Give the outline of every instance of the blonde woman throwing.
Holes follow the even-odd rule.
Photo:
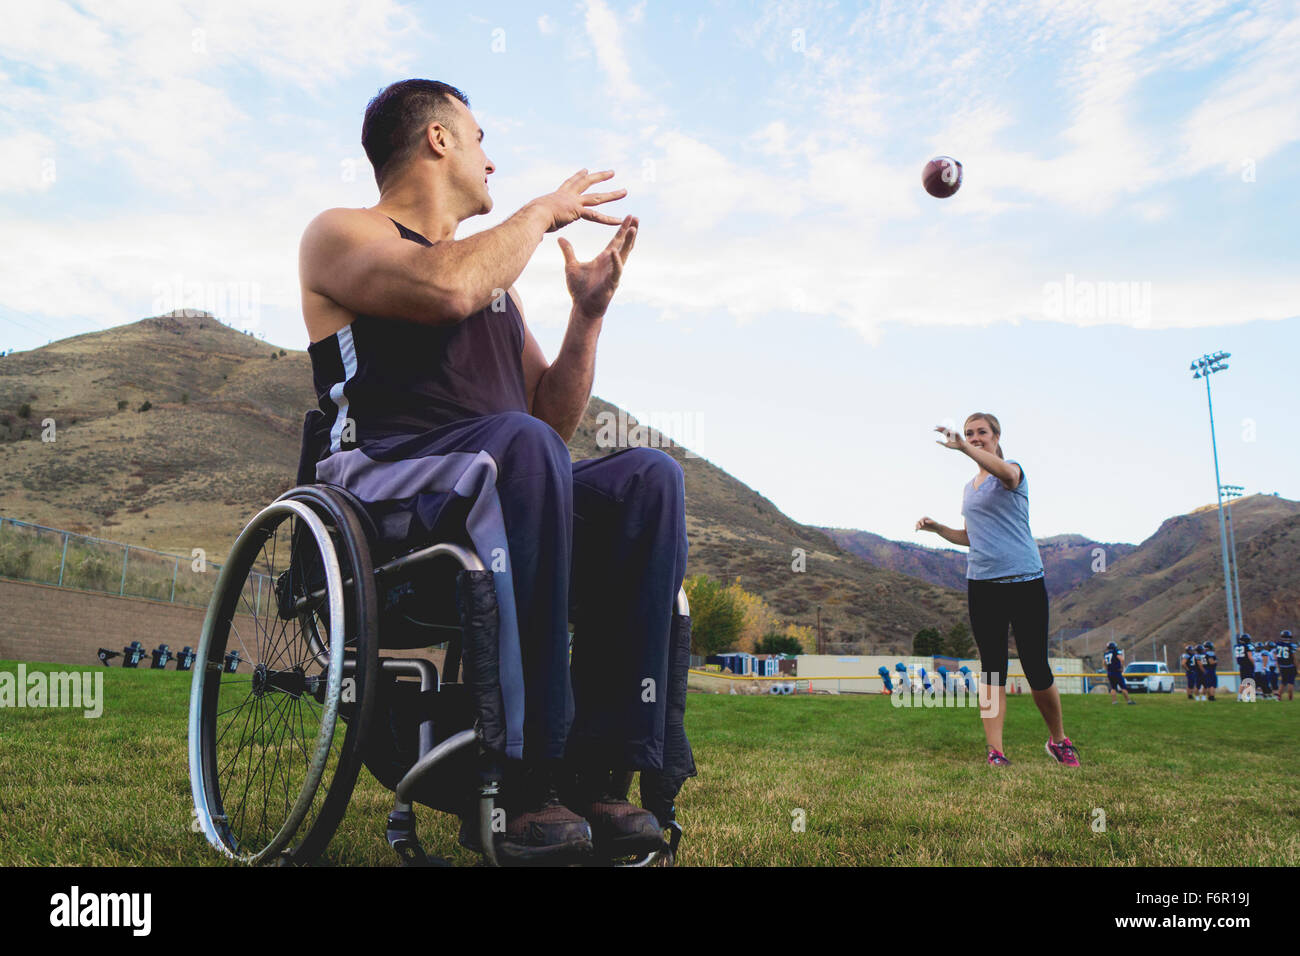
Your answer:
[[[946,439],[937,443],[966,455],[980,467],[975,479],[964,486],[962,513],[966,521],[962,530],[950,528],[924,516],[915,529],[934,532],[953,544],[968,547],[968,603],[972,630],[980,655],[983,687],[980,694],[981,715],[986,736],[988,765],[1001,766],[1011,763],[1003,751],[1002,733],[1005,713],[1009,626],[1014,630],[1018,653],[1034,700],[1049,730],[1046,752],[1064,766],[1079,767],[1076,749],[1064,732],[1060,699],[1048,661],[1048,601],[1041,558],[1028,522],[1028,482],[1018,462],[1005,460],[1000,446],[1001,425],[993,414],[975,413],[966,420],[963,434],[941,427],[935,427]]]

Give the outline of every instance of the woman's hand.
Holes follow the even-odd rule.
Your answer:
[[[922,518],[917,522],[915,531],[928,531],[939,534],[944,526],[927,516]]]
[[[943,426],[936,426],[934,430],[941,433],[945,436],[945,441],[940,441],[936,442],[946,448],[967,452],[968,446],[963,436],[958,432],[947,428]]]

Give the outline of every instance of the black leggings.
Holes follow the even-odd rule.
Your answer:
[[[1054,679],[1048,661],[1048,598],[1044,578],[1022,582],[995,582],[968,579],[968,603],[973,635],[979,651],[984,683],[1005,686],[1008,666],[1008,625],[1014,630],[1018,655],[1026,677],[1033,690],[1044,690],[1052,686]]]

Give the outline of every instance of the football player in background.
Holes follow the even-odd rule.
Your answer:
[[[1180,658],[1180,662],[1185,674],[1187,699],[1191,700],[1195,698],[1197,679],[1197,673],[1194,658],[1194,645],[1188,644]]]
[[[1247,680],[1255,681],[1255,669],[1252,642],[1248,633],[1242,633],[1238,637],[1235,649],[1235,662],[1237,666],[1239,678],[1238,687]]]
[[[1297,667],[1296,648],[1293,639],[1292,633],[1289,629],[1282,631],[1276,645],[1276,653],[1279,670],[1279,692],[1278,697],[1280,701],[1282,691],[1286,691],[1288,701],[1292,701],[1294,697],[1294,689],[1297,673]]]
[[[1279,687],[1279,674],[1276,653],[1276,643],[1270,640],[1265,647],[1265,661],[1264,665],[1269,699],[1280,700]]]
[[[1199,644],[1194,647],[1193,654],[1193,665],[1196,676],[1196,701],[1206,701],[1205,686],[1205,644]]]
[[[1252,642],[1252,651],[1251,656],[1254,669],[1257,693],[1258,699],[1268,699],[1268,683],[1267,664],[1268,656],[1266,648],[1266,642]]]
[[[1135,702],[1130,698],[1123,674],[1123,652],[1119,650],[1116,642],[1112,641],[1107,644],[1103,656],[1112,704],[1117,704],[1116,689],[1120,690],[1123,694],[1127,704],[1131,705]]]
[[[1201,681],[1203,692],[1203,698],[1211,702],[1215,702],[1215,693],[1218,685],[1217,674],[1217,657],[1213,643],[1207,641],[1204,646],[1204,651],[1201,657],[1202,666]],[[1208,693],[1208,699],[1204,696]]]

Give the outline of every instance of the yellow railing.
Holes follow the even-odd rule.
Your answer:
[[[772,676],[740,675],[690,668],[690,673],[708,677],[747,681],[783,681],[854,680],[881,680],[879,673],[867,675],[834,675],[802,676],[785,674]],[[1055,673],[1056,678],[1089,678],[1105,680],[1107,675],[1103,672]],[[1183,678],[1183,673],[1170,672],[1165,674],[1124,675],[1127,680],[1135,682],[1144,680],[1152,676]],[[1217,676],[1239,676],[1240,672],[1232,671],[1218,671]],[[1008,678],[1026,678],[1025,674],[1009,674]],[[931,678],[939,677],[936,672],[927,671],[927,676]],[[949,672],[949,678],[955,677],[955,673]],[[891,680],[899,680],[891,673]],[[976,672],[972,671],[970,676],[975,676]]]

